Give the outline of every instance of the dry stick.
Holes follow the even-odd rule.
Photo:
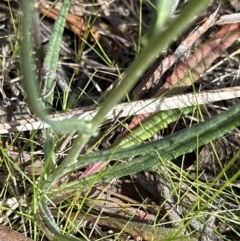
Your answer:
[[[234,13],[232,14],[224,15],[220,17],[220,19],[214,24],[221,25],[222,25],[234,23],[239,23],[240,19],[240,13]]]
[[[158,199],[160,198],[164,198],[165,202],[164,203],[164,208],[167,215],[173,226],[176,227],[182,222],[182,210],[181,206],[178,205],[174,197],[174,190],[171,190],[170,187],[173,188],[171,184],[166,179],[160,175],[155,175],[156,182],[158,190],[154,196],[159,195]],[[195,230],[199,232],[201,232],[205,234],[209,234],[209,237],[215,236],[216,240],[222,241],[222,239],[216,235],[212,233],[212,228],[209,227],[207,223],[203,230],[200,222],[195,218],[190,221],[190,226]],[[167,170],[164,166],[160,166],[161,172],[165,173],[165,177],[167,177]],[[204,238],[207,235],[203,235]]]
[[[155,175],[154,174],[157,187],[157,193],[154,195],[159,197],[157,198],[160,199],[160,198],[164,199],[164,205],[163,203],[164,209],[168,217],[172,224],[172,226],[176,227],[179,226],[182,221],[181,214],[183,217],[181,210],[181,208],[177,208],[177,204],[176,201],[173,196],[175,195],[173,190],[171,190],[172,186],[169,182],[170,181],[165,179],[167,178],[165,177],[172,176],[168,174],[168,169],[163,166],[161,166],[159,167],[161,172],[164,173],[161,177],[161,175]]]

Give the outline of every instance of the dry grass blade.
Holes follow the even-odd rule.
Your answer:
[[[240,87],[232,87],[218,90],[214,90],[202,92],[198,94],[191,93],[170,97],[159,99],[156,98],[152,99],[137,101],[129,103],[122,103],[117,105],[109,112],[105,118],[108,120],[115,119],[113,118],[128,117],[134,115],[149,114],[171,109],[183,108],[188,106],[192,106],[211,103],[222,100],[231,99],[235,98],[240,97]],[[0,124],[0,134],[5,134],[10,132],[14,132],[30,130],[35,130],[47,128],[50,126],[38,118],[29,118]],[[97,113],[99,108],[94,107],[88,108],[89,107],[72,110],[68,113],[58,113],[48,116],[53,120],[58,121],[75,117],[79,119],[83,119],[87,121],[91,120]]]
[[[173,94],[181,93],[189,86],[191,86],[193,81],[197,81],[202,74],[208,69],[215,60],[223,54],[225,50],[231,46],[237,39],[239,37],[240,23],[235,23],[237,24],[224,25],[215,35],[212,39],[205,44],[199,49],[183,63],[179,64],[172,75],[168,77],[166,81],[163,86],[159,88],[158,92],[156,93],[155,97],[159,96],[165,93],[171,89],[170,93]],[[189,76],[189,70],[192,73]]]

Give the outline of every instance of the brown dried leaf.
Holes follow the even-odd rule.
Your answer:
[[[3,225],[0,225],[0,241],[33,241],[33,240],[27,237],[22,234],[11,229],[10,228]]]

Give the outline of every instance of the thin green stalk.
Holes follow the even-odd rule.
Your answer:
[[[160,0],[162,1],[157,1],[157,7],[154,18],[153,27],[149,34],[150,34],[150,38],[152,35],[156,35],[156,32],[161,31],[164,26],[166,26],[167,20],[168,22],[171,17],[172,11],[172,7],[175,1],[176,0]]]

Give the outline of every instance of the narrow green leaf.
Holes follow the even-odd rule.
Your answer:
[[[150,116],[150,117],[139,126],[135,129],[122,138],[121,138],[114,142],[114,144],[110,147],[111,149],[116,146],[118,147],[116,148],[124,148],[139,144],[148,139],[161,130],[168,127],[169,124],[174,122],[176,121],[181,117],[185,116],[191,112],[194,108],[195,107],[185,107],[187,108],[170,110],[159,112]]]
[[[71,0],[64,0],[60,11],[58,15],[58,17],[54,25],[53,32],[50,39],[49,46],[46,57],[44,61],[44,70],[51,73],[55,73],[57,69],[57,65],[59,57],[60,47],[61,42],[63,33],[65,27],[66,19],[71,3]],[[47,77],[44,84],[42,94],[43,96],[48,93],[48,92],[51,88],[54,79],[50,77]],[[52,106],[53,100],[53,93],[52,93],[45,99],[47,106]]]

